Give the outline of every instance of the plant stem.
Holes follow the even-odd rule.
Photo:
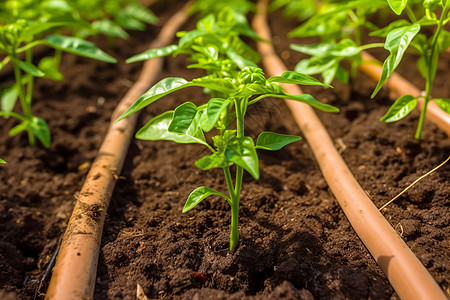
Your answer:
[[[29,104],[27,101],[27,97],[24,85],[22,79],[22,75],[21,70],[17,64],[13,63],[13,67],[15,76],[16,83],[18,84],[19,90],[19,97],[23,112],[25,116],[26,120],[30,120],[31,122],[32,116],[31,109]],[[29,142],[29,144],[33,146],[35,145],[35,139],[34,135],[28,127],[27,130]],[[13,57],[17,59],[17,57],[15,53],[13,53]]]
[[[425,58],[427,62],[428,69],[426,81],[425,95],[424,100],[423,107],[420,114],[418,126],[415,135],[416,140],[420,140],[421,138],[423,127],[425,120],[426,112],[428,103],[430,100],[431,91],[434,80],[435,74],[438,68],[434,64],[435,58],[437,63],[437,58],[434,57],[439,55],[437,48],[437,44],[439,35],[444,25],[444,20],[450,6],[446,5],[443,10],[441,16],[437,29],[435,33],[432,38],[431,45],[431,52],[429,56]]]
[[[241,191],[243,175],[243,168],[239,166],[236,166],[236,177],[234,190],[232,194],[230,192],[232,205],[231,206],[231,222],[230,245],[230,251],[231,253],[235,251],[237,247],[239,240],[238,224],[240,195]],[[235,107],[237,127],[237,138],[244,137],[244,117],[248,100],[247,98],[240,98],[235,100]],[[227,186],[229,182],[227,179]]]

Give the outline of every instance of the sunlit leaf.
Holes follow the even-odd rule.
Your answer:
[[[259,179],[259,163],[258,156],[256,152],[253,140],[249,137],[243,137],[239,138],[236,138],[233,143],[229,144],[225,152],[225,157],[230,161],[241,167],[251,174],[255,179]]]
[[[439,98],[435,99],[432,99],[432,101],[436,102],[437,105],[444,111],[449,114],[450,114],[450,99],[446,98]]]
[[[416,107],[417,103],[417,98],[410,95],[404,95],[397,99],[394,103],[389,109],[387,113],[379,120],[386,123],[388,123],[398,121],[406,116]]]
[[[98,48],[92,43],[88,41],[79,38],[66,36],[52,35],[45,38],[48,46],[78,55],[106,62],[113,63],[118,61]]]
[[[13,63],[20,67],[25,72],[37,77],[43,77],[45,74],[35,66],[33,64],[20,60],[16,58],[12,57],[12,59]]]
[[[164,113],[153,118],[142,127],[136,134],[136,139],[149,140],[166,140],[184,144],[186,143],[190,143],[205,144],[204,138],[199,133],[199,136],[192,135],[189,131],[185,134],[174,133],[167,130],[172,120],[173,116],[173,111],[168,111]]]
[[[203,186],[198,188],[197,188],[189,195],[187,200],[182,211],[183,213],[187,212],[193,208],[197,205],[203,200],[209,196],[214,195],[220,196],[227,200],[230,204],[230,199],[226,196],[225,195],[210,188]]]
[[[263,132],[257,137],[256,149],[268,150],[272,150],[273,151],[278,150],[291,143],[301,140],[301,137],[292,135],[288,135],[270,132]]]
[[[230,100],[226,99],[218,98],[213,98],[208,101],[207,107],[205,112],[206,114],[204,118],[203,117],[202,127],[205,132],[209,132],[214,126],[218,120],[220,116],[220,115],[227,107],[230,103]]]
[[[126,63],[129,63],[141,61],[153,58],[167,56],[172,54],[179,49],[177,45],[170,45],[160,48],[147,50],[142,53],[135,55],[131,57],[126,60]]]
[[[315,85],[328,87],[332,87],[331,85],[325,84],[314,78],[310,76],[296,72],[290,71],[286,71],[280,76],[274,76],[267,79],[267,82],[288,83],[292,84],[311,85]]]
[[[128,33],[124,30],[117,24],[111,20],[107,19],[103,19],[92,22],[91,26],[98,32],[105,35],[115,37],[119,37],[125,39],[129,37]]]
[[[314,98],[314,97],[309,94],[294,95],[286,94],[269,94],[265,96],[268,97],[273,97],[278,98],[289,99],[305,103],[310,105],[316,108],[326,112],[339,112],[339,109],[331,105],[320,102]]]
[[[11,87],[6,89],[2,92],[1,99],[1,111],[7,113],[11,112],[14,108],[19,96],[19,86],[16,84]]]
[[[403,56],[409,45],[420,29],[420,25],[416,23],[409,26],[401,27],[390,32],[387,37],[384,48],[390,51],[390,54],[383,64],[382,73],[378,83],[371,97],[375,96],[381,88],[385,82],[391,75],[394,71],[400,62]]]
[[[408,0],[387,0],[389,4],[389,5],[394,12],[398,15],[400,15],[405,7],[406,7]]]
[[[55,57],[45,57],[40,60],[40,61],[38,65],[39,69],[43,71],[45,73],[45,77],[49,78],[55,81],[60,81],[63,79],[63,75],[59,70],[54,58]]]
[[[171,93],[181,89],[192,85],[192,83],[182,78],[176,77],[169,77],[163,79],[150,88],[147,92],[140,96],[132,106],[119,117],[117,121],[119,121],[128,116],[140,110],[159,99]]]
[[[172,120],[168,128],[168,132],[179,133],[186,133],[191,125],[197,114],[197,107],[191,102],[185,102],[179,106],[174,110]]]

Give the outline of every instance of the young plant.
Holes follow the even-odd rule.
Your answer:
[[[197,107],[193,102],[185,102],[176,108],[153,118],[142,128],[136,134],[136,138],[146,140],[167,140],[179,143],[194,143],[203,145],[210,150],[211,154],[205,156],[196,161],[194,165],[203,170],[208,170],[214,168],[221,168],[224,173],[228,191],[228,195],[204,186],[197,188],[189,195],[182,212],[188,212],[207,197],[213,195],[221,196],[227,201],[231,208],[231,215],[230,252],[234,252],[238,244],[238,217],[240,196],[242,188],[243,170],[247,171],[255,179],[259,179],[259,162],[256,149],[273,150],[278,150],[290,143],[300,140],[300,137],[269,132],[263,132],[259,135],[255,144],[251,137],[245,136],[244,127],[244,117],[249,106],[267,97],[290,99],[305,103],[327,112],[338,112],[338,108],[319,102],[309,94],[297,95],[291,95],[284,92],[279,83],[328,86],[309,76],[289,71],[277,76],[266,79],[263,72],[259,67],[244,67],[235,77],[217,78],[202,77],[191,81],[176,77],[165,78],[156,84],[145,93],[120,117],[118,121],[140,110],[161,98],[173,92],[189,87],[201,87],[219,93],[222,97],[212,98],[207,103]],[[204,133],[216,129],[217,134],[212,137],[213,147],[206,139]],[[231,168],[235,164],[235,172],[233,181]]]
[[[349,78],[349,74],[346,69],[341,66],[341,61],[346,60],[350,62],[353,77],[362,60],[360,54],[361,50],[382,46],[382,44],[377,43],[361,46],[362,33],[365,28],[373,30],[378,28],[367,20],[367,15],[374,12],[381,7],[387,7],[385,0],[356,0],[352,1],[341,1],[323,4],[318,13],[313,16],[300,26],[289,33],[290,37],[312,37],[316,36],[320,37],[322,41],[318,43],[307,45],[291,44],[290,49],[313,56],[310,58],[301,60],[294,69],[308,75],[321,74],[325,83],[330,83],[336,78],[347,84]]]
[[[127,62],[130,63],[164,56],[184,54],[189,55],[189,60],[195,62],[187,68],[198,68],[203,69],[207,72],[208,76],[216,78],[229,76],[233,76],[237,67],[241,69],[246,66],[255,66],[259,59],[258,54],[243,41],[239,36],[242,35],[255,39],[259,39],[255,32],[249,26],[246,19],[243,15],[225,7],[218,15],[210,14],[199,20],[195,29],[188,32],[183,31],[176,34],[180,39],[177,45],[171,45],[160,48],[147,50],[128,59]]]
[[[0,164],[6,164],[6,162],[2,159],[0,157]]]
[[[0,27],[0,52],[3,56],[0,66],[0,70],[11,61],[14,70],[15,82],[13,86],[3,91],[1,99],[1,108],[0,115],[5,118],[14,117],[21,122],[10,130],[9,133],[12,137],[24,131],[27,131],[29,143],[35,146],[37,138],[45,147],[50,147],[51,141],[50,132],[46,121],[32,114],[32,97],[35,77],[47,77],[55,79],[59,78],[59,58],[57,55],[54,59],[43,58],[37,67],[33,60],[33,48],[38,45],[44,45],[53,48],[58,51],[66,51],[77,55],[112,63],[117,61],[98,48],[92,43],[82,39],[73,37],[58,35],[49,35],[43,38],[44,33],[56,28],[63,26],[61,22],[43,22],[27,21],[22,19],[12,23]],[[18,99],[22,109],[22,114],[13,111]],[[20,59],[18,54],[25,53],[25,60]]]
[[[411,21],[403,20],[397,21],[386,28],[374,33],[381,36],[386,36],[386,41],[384,47],[390,54],[383,63],[382,75],[372,95],[372,98],[376,95],[386,81],[392,74],[399,64],[410,45],[416,50],[420,57],[417,63],[417,66],[420,73],[426,80],[425,95],[417,97],[410,95],[404,95],[398,98],[382,118],[381,121],[389,123],[399,120],[405,117],[416,107],[418,98],[423,97],[423,105],[415,135],[416,140],[421,139],[428,103],[433,100],[444,112],[450,113],[450,99],[434,98],[431,95],[433,84],[437,69],[440,52],[447,50],[450,45],[450,32],[444,28],[450,20],[450,1],[442,0],[423,1],[423,6],[424,16],[419,19],[415,16],[413,9],[410,8],[408,1],[396,1],[390,0],[389,3],[393,11],[400,15],[405,8]],[[429,38],[420,32],[423,27],[434,27],[434,31]],[[439,17],[434,11],[442,11]]]
[[[46,1],[36,0],[19,1],[15,0],[7,0],[2,4],[0,4],[0,19],[7,23],[13,23],[20,19],[24,19],[29,21],[48,22],[61,22],[63,19],[65,24],[72,24],[64,29],[70,29],[73,36],[84,38],[91,35],[100,33],[112,37],[128,38],[128,34],[124,29],[137,30],[144,30],[146,27],[145,23],[150,24],[156,24],[158,20],[152,11],[142,5],[136,0],[117,0],[113,1],[95,0],[60,0],[56,1],[50,0]]]

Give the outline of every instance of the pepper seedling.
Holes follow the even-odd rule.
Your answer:
[[[235,72],[236,66],[242,69],[244,66],[255,66],[259,59],[259,55],[238,36],[243,35],[255,39],[260,39],[247,23],[247,19],[243,15],[228,8],[224,8],[216,15],[212,13],[204,17],[198,21],[195,29],[188,32],[183,31],[176,33],[180,39],[177,45],[171,45],[160,48],[152,49],[147,50],[128,59],[126,62],[130,63],[158,57],[162,57],[172,55],[186,54],[190,56],[189,59],[195,62],[187,67],[204,69],[210,77],[220,77],[233,76],[231,73]]]
[[[375,12],[381,7],[387,7],[386,0],[355,0],[353,1],[341,1],[323,4],[318,13],[313,16],[301,25],[288,34],[292,37],[311,37],[318,36],[322,41],[318,43],[306,45],[300,44],[291,44],[290,48],[294,50],[311,56],[311,58],[303,59],[296,65],[295,70],[310,75],[321,74],[325,83],[330,83],[336,78],[345,83],[348,83],[349,77],[349,72],[341,66],[342,61],[347,60],[351,66],[351,74],[354,78],[358,66],[362,61],[360,53],[363,50],[378,47],[382,47],[383,43],[374,43],[361,46],[362,32],[365,28],[372,30],[378,29],[376,26],[367,20],[367,15]]]
[[[383,63],[382,73],[378,83],[372,95],[372,99],[376,95],[387,80],[393,73],[399,64],[410,45],[416,50],[420,57],[417,63],[417,66],[420,73],[426,80],[425,91],[425,95],[416,97],[409,95],[404,95],[398,98],[382,118],[381,121],[389,123],[400,120],[409,114],[417,105],[417,101],[419,97],[423,97],[423,105],[415,135],[416,140],[421,139],[428,103],[433,100],[444,112],[450,113],[450,99],[438,98],[432,98],[431,93],[437,69],[440,52],[447,50],[450,45],[450,32],[444,28],[450,20],[449,9],[450,11],[450,1],[423,1],[424,16],[418,19],[409,5],[408,1],[396,1],[388,0],[389,4],[395,13],[400,14],[405,8],[411,21],[401,20],[394,22],[387,27],[372,34],[386,37],[384,48],[390,52],[390,54]],[[419,33],[424,26],[430,27],[434,25],[435,29],[429,39],[425,34]],[[434,12],[438,10],[441,10],[440,17]]]
[[[146,140],[167,140],[179,143],[190,143],[201,144],[210,150],[211,154],[203,157],[196,161],[194,165],[203,170],[208,170],[214,168],[221,168],[224,173],[228,191],[228,195],[204,186],[197,188],[189,195],[182,212],[188,212],[208,196],[215,195],[223,197],[231,207],[231,217],[230,252],[234,252],[238,244],[238,217],[240,196],[242,188],[243,171],[246,170],[255,180],[259,178],[259,161],[256,149],[273,150],[278,150],[287,145],[300,139],[300,137],[269,132],[263,132],[259,135],[255,144],[252,138],[244,135],[244,117],[249,106],[267,97],[290,99],[308,104],[323,111],[332,112],[338,112],[338,108],[319,102],[309,94],[295,95],[287,94],[278,83],[329,86],[324,84],[312,77],[295,72],[287,71],[280,76],[276,76],[266,79],[261,68],[248,66],[239,71],[236,77],[230,78],[213,78],[203,77],[188,81],[182,78],[174,77],[165,78],[156,84],[145,93],[125,112],[121,116],[118,121],[140,110],[161,98],[176,91],[190,87],[202,87],[219,93],[221,97],[211,98],[208,103],[198,106],[191,102],[185,102],[173,110],[167,111],[153,118],[142,128],[136,134],[136,138]],[[204,133],[214,129],[219,133],[212,137],[214,147],[207,142]],[[230,167],[235,165],[235,178],[233,182]],[[235,126],[230,125],[234,121]]]
[[[0,157],[0,164],[6,164],[6,162],[2,159]]]
[[[50,147],[51,141],[50,132],[47,124],[45,120],[32,114],[32,97],[35,77],[47,77],[53,79],[59,79],[59,58],[53,59],[43,58],[37,67],[33,62],[33,55],[32,50],[35,46],[44,45],[59,51],[63,51],[90,58],[112,63],[116,63],[116,60],[98,48],[92,43],[83,39],[74,37],[58,35],[49,35],[44,38],[41,37],[47,32],[65,25],[65,23],[55,22],[44,22],[28,21],[21,19],[13,23],[5,25],[0,27],[0,54],[4,54],[2,61],[0,63],[0,70],[11,61],[14,70],[15,82],[13,86],[3,91],[1,99],[1,107],[0,116],[5,118],[14,117],[21,122],[9,131],[10,136],[16,135],[24,131],[28,132],[28,140],[31,145],[36,145],[36,138],[46,147]],[[20,100],[23,115],[13,111],[17,101]],[[19,58],[19,53],[25,53],[25,61]]]

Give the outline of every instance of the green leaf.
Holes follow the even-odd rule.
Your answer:
[[[373,98],[378,92],[381,88],[385,82],[391,75],[394,71],[400,62],[403,56],[409,45],[420,29],[420,25],[416,23],[409,26],[401,27],[390,32],[387,37],[384,48],[390,51],[390,54],[383,64],[382,73],[378,83],[371,97]]]
[[[280,76],[274,76],[267,79],[267,82],[289,83],[292,84],[311,85],[315,85],[328,87],[332,87],[331,85],[325,84],[321,82],[313,77],[307,75],[292,71],[286,71]]]
[[[232,162],[228,161],[223,154],[221,154],[216,152],[210,155],[205,156],[196,161],[195,164],[199,169],[204,170],[208,170],[214,168],[223,168],[228,167],[232,165]]]
[[[193,134],[190,130],[185,134],[181,134],[175,133],[168,131],[168,129],[173,117],[173,111],[168,111],[158,116],[153,118],[136,133],[136,138],[144,140],[164,140],[173,141],[177,143],[189,143],[206,144],[204,138],[203,133],[196,131]]]
[[[41,70],[45,73],[45,77],[49,78],[55,81],[61,81],[63,78],[63,74],[59,71],[58,66],[55,62],[55,61],[54,57],[45,57],[40,60],[38,67]]]
[[[151,49],[147,50],[142,53],[135,55],[131,57],[126,60],[126,63],[131,63],[145,60],[158,57],[162,57],[167,56],[172,54],[179,49],[177,45],[170,45],[168,46],[167,46],[155,49]]]
[[[51,143],[51,138],[50,131],[46,122],[44,119],[36,117],[33,116],[31,122],[27,123],[27,127],[29,127],[34,135],[37,137],[46,148],[49,148]]]
[[[270,132],[263,132],[257,137],[256,149],[271,150],[273,151],[278,150],[287,145],[294,142],[301,140],[301,137],[298,136],[281,134]]]
[[[226,159],[245,169],[247,171],[256,179],[259,179],[259,162],[253,140],[249,137],[241,137],[236,139],[229,145],[225,151],[225,155]]]
[[[27,129],[27,121],[22,121],[24,122],[20,123],[12,128],[10,129],[9,134],[10,136],[14,136],[22,132]]]
[[[168,132],[179,133],[186,133],[188,130],[197,114],[198,110],[196,106],[191,102],[185,102],[179,106],[174,110],[172,120],[168,128]]]
[[[14,108],[19,96],[19,88],[17,84],[16,84],[11,87],[4,90],[1,96],[1,111],[7,113],[11,112]]]
[[[141,96],[139,97],[133,105],[118,118],[117,122],[130,115],[144,108],[150,104],[163,97],[171,93],[181,89],[192,85],[192,83],[182,78],[176,77],[169,77],[163,79],[157,83]]]
[[[119,37],[125,39],[129,37],[128,33],[124,30],[117,24],[111,20],[107,19],[103,19],[92,22],[91,26],[98,32],[105,35],[113,37]]]
[[[332,57],[333,56],[319,57],[313,56],[312,58],[306,59],[301,60],[295,67],[295,71],[302,74],[313,75],[322,73],[334,68],[339,64],[339,59]]]
[[[431,100],[436,102],[436,103],[441,109],[449,114],[450,114],[450,99],[446,98],[436,98],[438,99],[433,99]]]
[[[25,130],[29,131],[33,135],[38,138],[45,147],[48,148],[50,147],[51,141],[50,131],[46,122],[44,119],[38,117],[32,116],[32,118],[26,120],[12,128],[9,132],[9,136],[14,136],[24,131]]]
[[[14,57],[12,57],[12,59],[13,63],[20,67],[22,70],[36,77],[43,77],[45,74],[35,66],[34,65],[24,61],[18,59]]]
[[[6,162],[2,159],[0,157],[0,164],[6,164]]]
[[[126,7],[124,11],[125,15],[149,24],[156,24],[158,21],[158,19],[154,13],[149,9],[141,4],[137,2],[133,2]]]
[[[398,121],[406,116],[416,107],[417,103],[417,98],[410,95],[403,95],[395,101],[393,105],[389,108],[388,112],[379,120],[386,123],[388,123]]]
[[[220,78],[208,78],[202,77],[204,78],[193,79],[192,82],[193,85],[198,86],[223,93],[225,94],[229,94],[236,90],[235,89],[235,88],[231,80],[232,79]]]
[[[231,48],[227,48],[225,52],[226,52],[227,56],[241,69],[242,69],[247,66],[251,66],[256,67],[258,66],[253,62],[249,60],[246,59],[238,54],[235,50]]]
[[[291,45],[289,47],[293,50],[313,56],[324,56],[329,53],[330,49],[331,49],[335,46],[335,42],[329,43],[323,42],[325,43],[311,44],[307,45],[297,44],[289,44]]]
[[[179,40],[179,42],[178,46],[181,48],[189,44],[195,40],[197,38],[201,36],[203,36],[207,34],[208,33],[202,30],[192,30],[188,32]]]
[[[226,99],[218,98],[212,98],[208,102],[206,110],[206,114],[202,122],[202,127],[205,132],[209,132],[214,126],[218,120],[221,114],[227,107],[230,103],[230,100]]]
[[[389,4],[389,5],[394,12],[398,15],[400,15],[405,7],[406,7],[408,0],[387,0]]]
[[[95,59],[106,62],[113,63],[118,61],[98,48],[92,43],[88,41],[79,38],[73,37],[64,36],[56,35],[52,35],[45,38],[47,45],[54,48],[81,56],[90,58]]]
[[[117,16],[116,14],[115,20],[118,24],[124,28],[132,30],[137,30],[141,31],[145,30],[146,26],[144,23],[137,19],[132,16],[131,16],[124,11],[120,11]]]
[[[336,113],[340,111],[339,109],[331,105],[319,102],[319,101],[309,94],[293,95],[282,93],[284,94],[269,94],[265,96],[268,97],[273,97],[278,98],[289,99],[305,103],[310,105],[316,108],[326,112],[336,112]]]
[[[231,203],[231,201],[228,197],[223,194],[212,189],[204,186],[197,188],[189,195],[187,200],[182,211],[183,213],[187,212],[193,208],[203,200],[209,196],[213,195],[217,195],[222,197],[227,200],[228,203]]]

